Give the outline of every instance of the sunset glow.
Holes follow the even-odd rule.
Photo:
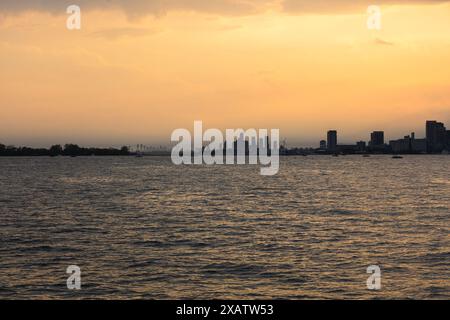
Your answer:
[[[229,8],[218,1],[217,7],[208,8],[175,6],[157,10],[124,10],[117,6],[89,6],[82,10],[82,30],[68,31],[65,26],[67,15],[62,5],[45,8],[13,8],[12,4],[0,9],[0,142],[22,145],[44,146],[69,141],[87,145],[118,145],[126,143],[149,143],[168,144],[173,128],[192,126],[193,120],[202,120],[207,126],[221,128],[249,127],[280,128],[281,137],[296,145],[316,145],[328,129],[339,129],[342,140],[368,139],[367,132],[384,129],[388,137],[408,134],[413,127],[419,136],[424,136],[424,120],[431,118],[450,122],[450,4],[443,0],[441,4],[429,5],[411,0],[409,5],[396,5],[393,0],[382,6],[382,31],[368,30],[366,26],[367,14],[365,5],[350,8],[337,6],[299,11],[279,1],[255,1],[256,5],[250,9]]]

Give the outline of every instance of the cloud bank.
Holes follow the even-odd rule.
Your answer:
[[[65,12],[65,8],[72,4],[77,4],[85,10],[94,9],[120,9],[130,15],[144,15],[148,14],[159,15],[175,10],[181,10],[229,15],[253,14],[262,10],[269,5],[272,6],[279,6],[284,12],[301,13],[343,13],[366,7],[371,4],[386,5],[436,4],[450,2],[450,0],[380,0],[376,1],[370,0],[39,0],[1,0],[0,5],[0,12],[7,13],[17,13],[36,10],[54,13]]]
[[[70,5],[75,4],[86,10],[93,9],[120,9],[131,15],[156,14],[163,14],[169,11],[176,10],[181,10],[225,14],[225,15],[246,14],[253,13],[257,11],[265,5],[273,2],[273,0],[171,0],[43,0],[39,1],[33,0],[2,0],[0,4],[0,11],[5,12],[19,12],[35,10],[53,12],[51,13],[65,12],[65,8]]]

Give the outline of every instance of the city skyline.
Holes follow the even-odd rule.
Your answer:
[[[426,120],[425,125],[425,136],[421,138],[416,138],[416,131],[410,131],[410,134],[404,136],[400,139],[385,139],[385,132],[381,130],[376,130],[370,133],[370,139],[357,141],[356,145],[363,143],[369,147],[375,148],[379,147],[383,147],[387,145],[391,145],[396,142],[401,142],[401,140],[407,139],[416,140],[421,143],[421,150],[430,153],[445,150],[450,151],[450,129],[445,128],[445,123],[434,120]],[[337,134],[338,130],[329,130],[327,133],[327,140],[321,140],[319,143],[320,148],[324,148],[330,151],[335,151],[339,143]]]
[[[364,152],[368,151],[372,152],[401,153],[439,153],[445,150],[450,152],[450,128],[445,127],[445,123],[435,120],[426,120],[424,129],[425,135],[423,138],[416,135],[416,131],[410,131],[410,134],[405,135],[401,138],[387,139],[383,130],[377,130],[370,132],[368,140],[363,139],[357,140],[351,143],[339,140],[339,130],[328,130],[326,133],[326,140],[320,139],[316,145],[306,146],[290,146],[286,143],[286,139],[282,139],[280,148],[289,149],[297,148],[314,149],[325,151],[333,153],[342,151],[347,152]],[[155,145],[151,145],[143,143],[127,144],[119,146],[134,152],[154,152],[169,151],[173,143]],[[0,151],[10,147],[30,147],[30,145],[18,145],[6,144],[0,140]],[[62,144],[58,143],[51,146],[50,150],[55,147],[60,148]],[[120,145],[110,145],[109,148],[116,148]],[[244,138],[242,132],[240,138]],[[246,140],[246,143],[253,143]],[[78,147],[78,143],[73,145]],[[100,148],[105,146],[96,146]]]

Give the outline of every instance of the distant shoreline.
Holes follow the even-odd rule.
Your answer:
[[[119,149],[113,148],[80,147],[75,144],[67,144],[63,147],[60,145],[52,145],[49,149],[43,148],[18,147],[12,146],[6,146],[0,143],[0,157],[56,157],[60,156],[67,157],[94,156],[134,156],[138,157],[149,156],[171,156],[171,151],[130,151],[128,147],[124,146]],[[379,150],[360,151],[339,151],[333,152],[325,150],[309,148],[297,148],[289,149],[282,147],[278,155],[287,157],[296,156],[313,156],[318,155],[335,156],[358,155],[368,157],[375,155],[437,155],[441,154],[445,155],[450,153],[444,151],[440,153],[397,152],[391,152],[393,151],[385,148],[384,152]]]
[[[59,155],[55,156],[45,155],[0,155],[0,158],[46,158],[44,157],[53,158],[75,158],[82,157],[80,158],[101,157],[153,157],[171,157],[171,153],[138,154],[134,153],[127,154],[103,154],[81,155]],[[432,154],[417,154],[412,153],[406,154],[386,153],[382,154],[338,154],[340,155],[317,153],[316,153],[302,155],[300,154],[280,154],[279,157],[306,157],[310,156],[331,157],[336,157],[357,156],[361,157],[392,156],[448,156],[449,154],[436,153]]]

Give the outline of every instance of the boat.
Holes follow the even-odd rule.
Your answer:
[[[364,154],[363,157],[370,157],[370,155],[368,154]]]
[[[403,159],[403,157],[398,155],[395,155],[391,158],[396,159]]]

